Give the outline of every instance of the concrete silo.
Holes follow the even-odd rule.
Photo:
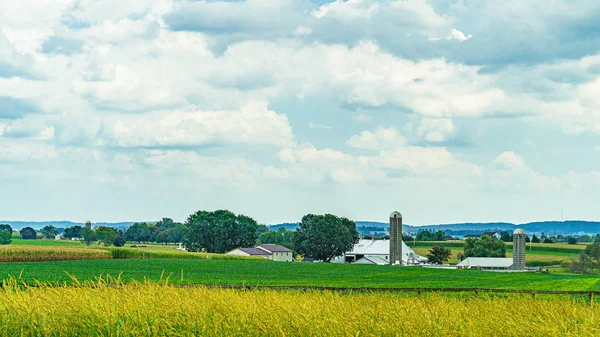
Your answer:
[[[394,211],[390,216],[390,248],[389,261],[391,265],[398,264],[402,264],[402,216],[400,212]]]
[[[526,234],[524,230],[519,228],[514,231],[513,236],[513,264],[512,269],[517,270],[525,270],[526,250]]]

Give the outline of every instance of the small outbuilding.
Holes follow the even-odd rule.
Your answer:
[[[293,251],[290,249],[284,246],[272,244],[266,244],[256,247],[265,251],[271,254],[271,259],[275,261],[280,261],[293,262]]]

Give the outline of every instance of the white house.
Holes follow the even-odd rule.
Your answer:
[[[390,240],[375,240],[361,239],[358,243],[354,245],[353,249],[334,261],[338,263],[355,263],[364,258],[368,259],[360,262],[362,264],[366,263],[373,264],[381,264],[382,261],[386,261],[386,264],[389,264]],[[403,264],[418,264],[426,262],[427,259],[418,255],[402,241],[402,256]]]
[[[508,270],[512,268],[513,262],[513,258],[487,257],[469,257],[457,264],[457,269],[471,269],[494,270]]]
[[[272,254],[262,249],[256,248],[238,248],[226,253],[227,255],[242,256],[248,256],[261,257],[266,259],[270,259],[272,258]]]

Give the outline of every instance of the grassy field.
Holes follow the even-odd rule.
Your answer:
[[[108,274],[114,276],[121,274],[123,280],[159,280],[162,274],[171,276],[171,282],[191,284],[308,286],[402,288],[420,287],[442,288],[446,287],[467,288],[523,289],[528,290],[600,290],[600,276],[583,275],[527,273],[503,273],[472,270],[449,270],[414,267],[312,263],[293,263],[245,260],[230,260],[137,259],[116,260],[62,261],[26,263],[0,263],[0,279],[7,279],[10,275],[17,276],[22,273],[23,278],[28,282],[70,282],[70,274],[81,280],[93,280],[99,276]]]
[[[542,300],[513,296],[504,298],[474,297],[464,298],[430,294],[419,298],[405,295],[376,293],[366,294],[343,294],[330,292],[262,291],[244,291],[198,288],[176,288],[152,284],[109,287],[101,285],[89,287],[47,288],[43,287],[24,290],[9,285],[0,291],[0,334],[4,336],[132,336],[152,335],[169,336],[469,336],[596,336],[600,334],[600,306],[591,306],[582,301],[560,299]]]

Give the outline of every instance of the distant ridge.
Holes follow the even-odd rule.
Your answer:
[[[0,224],[7,224],[11,226],[15,230],[19,230],[25,227],[30,227],[36,229],[40,229],[46,226],[53,226],[57,228],[65,228],[79,225],[80,226],[84,226],[85,222],[59,221],[38,221],[40,222],[32,221],[4,221],[0,220]],[[118,228],[123,227],[127,227],[131,226],[135,222],[92,222],[92,226],[105,226]]]
[[[421,230],[441,230],[445,231],[450,235],[480,234],[486,231],[513,231],[517,228],[522,228],[528,233],[543,233],[553,235],[586,234],[595,234],[600,233],[600,222],[576,220],[568,220],[566,221],[546,221],[517,224],[502,222],[477,223],[436,224],[421,226],[416,226],[405,224],[402,229],[406,232],[417,232]],[[370,231],[389,231],[389,224],[381,222],[365,221],[355,221],[359,232]],[[284,227],[288,230],[294,230],[298,227],[298,223],[284,223],[267,226],[272,230],[276,230],[280,227]]]

